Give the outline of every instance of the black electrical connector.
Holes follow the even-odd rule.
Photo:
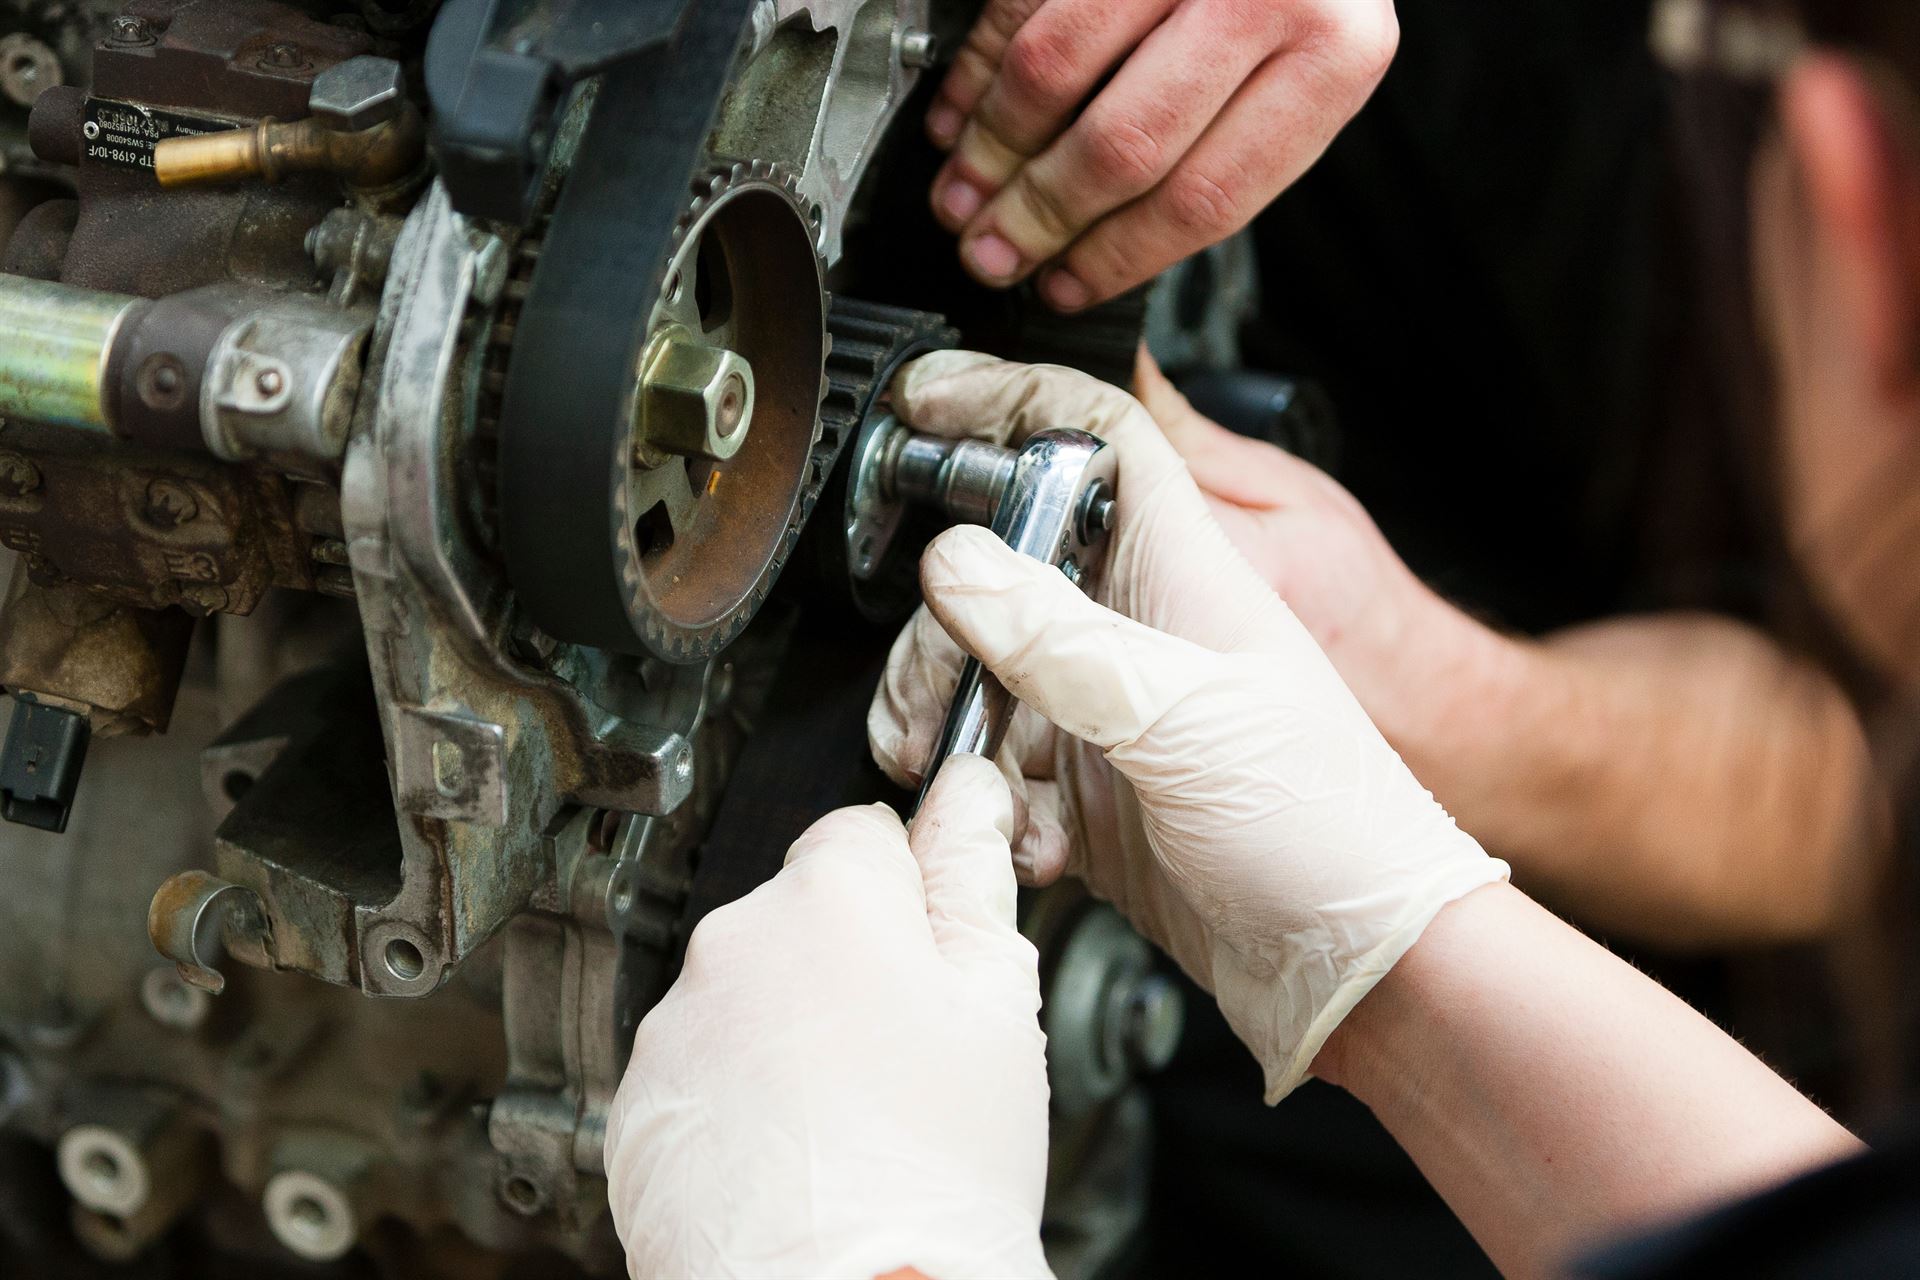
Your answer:
[[[76,793],[91,733],[87,717],[19,695],[0,755],[0,819],[60,834],[65,830]]]

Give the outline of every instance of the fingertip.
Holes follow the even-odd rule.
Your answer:
[[[794,841],[787,852],[783,865],[789,865],[822,851],[843,848],[851,844],[868,845],[900,841],[905,835],[905,826],[898,814],[884,803],[836,809],[819,818]]]
[[[1014,283],[1025,274],[1025,264],[1020,250],[1005,237],[992,230],[965,239],[961,247],[962,258],[970,273],[983,283],[995,286],[1004,286]]]
[[[991,827],[1003,841],[1010,843],[1014,836],[1015,806],[1012,792],[998,765],[979,755],[963,754],[950,757],[940,766],[921,809],[921,816],[931,815],[933,821],[950,821],[955,817],[963,817],[971,824],[983,824]]]
[[[1002,564],[1009,557],[1019,559],[1018,555],[988,529],[980,525],[961,524],[944,531],[929,543],[921,561],[921,586],[929,601],[952,590],[981,586],[984,580],[1003,577]]]
[[[936,102],[926,116],[926,131],[930,141],[943,150],[949,150],[955,145],[963,128],[966,117],[958,107],[949,102],[942,100]]]
[[[977,214],[985,202],[985,195],[977,185],[959,176],[949,174],[936,182],[934,193],[935,211],[944,227],[949,231],[957,233]]]
[[[1045,275],[1038,286],[1045,301],[1057,311],[1068,313],[1079,311],[1091,304],[1093,297],[1091,288],[1068,270],[1056,268]]]

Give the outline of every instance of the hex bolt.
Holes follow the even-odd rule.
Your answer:
[[[923,69],[933,66],[937,60],[938,48],[937,39],[932,32],[924,30],[909,30],[902,33],[899,45],[899,59],[902,66],[912,69]]]
[[[305,65],[305,60],[300,49],[295,45],[288,43],[277,43],[270,46],[260,60],[260,64],[266,67],[281,69],[297,69]]]
[[[260,370],[255,379],[255,386],[260,395],[270,398],[277,395],[284,389],[285,381],[281,373],[277,369],[268,368]]]
[[[36,491],[42,483],[42,477],[38,468],[28,459],[22,455],[10,452],[0,452],[0,496],[21,498]]]
[[[130,15],[123,15],[114,18],[110,24],[110,42],[117,45],[130,46],[150,44],[154,38],[150,28],[144,20]]]
[[[405,81],[401,65],[392,59],[365,55],[349,59],[323,71],[314,79],[309,96],[309,110],[314,117],[334,129],[349,132],[360,132],[394,119],[405,106]]]
[[[672,326],[655,338],[643,360],[640,390],[636,398],[638,450],[636,459],[646,464],[648,451],[723,461],[735,455],[749,434],[754,402],[754,384],[751,366],[735,352],[703,343],[682,327]]]
[[[198,513],[198,502],[188,488],[171,479],[159,478],[151,481],[146,489],[145,514],[150,523],[165,529],[174,529],[194,520]]]

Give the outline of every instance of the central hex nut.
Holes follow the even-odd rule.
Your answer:
[[[737,454],[750,429],[754,403],[754,382],[751,366],[735,352],[701,342],[682,326],[671,326],[654,338],[642,363],[642,374],[636,404],[636,434],[642,450],[723,461]]]

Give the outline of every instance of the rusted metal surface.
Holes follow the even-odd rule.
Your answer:
[[[0,688],[26,691],[91,712],[95,734],[163,732],[169,723],[190,636],[192,619],[179,611],[156,612],[126,607],[98,594],[73,586],[40,586],[17,573],[12,590],[0,608]]]
[[[92,92],[78,106],[65,88],[44,94],[36,104],[31,137],[45,159],[78,158],[76,188],[81,207],[62,278],[70,283],[154,297],[232,278],[282,287],[310,284],[313,270],[304,253],[303,237],[340,199],[335,180],[309,175],[275,187],[163,192],[149,168],[151,143],[177,117],[181,128],[238,127],[268,116],[302,116],[313,76],[370,48],[367,35],[317,21],[285,5],[237,0],[151,1],[131,8],[147,33],[139,40],[118,39],[111,26],[94,48]],[[290,48],[298,53],[289,66],[275,65],[271,51]],[[124,139],[111,125],[122,116],[128,121]]]
[[[293,527],[291,485],[278,476],[222,465],[212,458],[149,450],[123,441],[98,441],[56,428],[0,424],[0,453],[30,462],[40,480],[29,492],[11,493],[0,467],[0,544],[23,554],[36,582],[86,584],[110,601],[152,609],[177,606],[196,613],[249,613],[270,585],[312,589],[311,537]]]
[[[37,581],[92,584],[122,603],[245,613],[271,583],[313,590],[322,579],[310,557],[312,539],[291,527],[292,487],[276,473],[215,465],[171,450],[200,449],[199,384],[213,342],[245,303],[196,289],[237,283],[304,291],[318,284],[305,237],[341,199],[337,180],[308,174],[273,188],[162,192],[148,166],[152,140],[172,130],[247,125],[264,115],[301,116],[315,75],[372,47],[368,35],[321,21],[291,6],[259,0],[140,0],[97,31],[90,87],[58,86],[38,95],[30,132],[45,162],[75,162],[75,203],[51,202],[27,218],[7,249],[10,269],[88,289],[161,300],[126,326],[124,357],[103,368],[75,352],[24,352],[29,378],[0,381],[0,401],[17,385],[0,448],[30,458],[41,478],[31,493],[13,492],[0,473],[0,543],[28,554]],[[35,438],[32,420],[105,420],[165,450],[91,449]],[[190,517],[145,499],[155,485],[190,496]]]

